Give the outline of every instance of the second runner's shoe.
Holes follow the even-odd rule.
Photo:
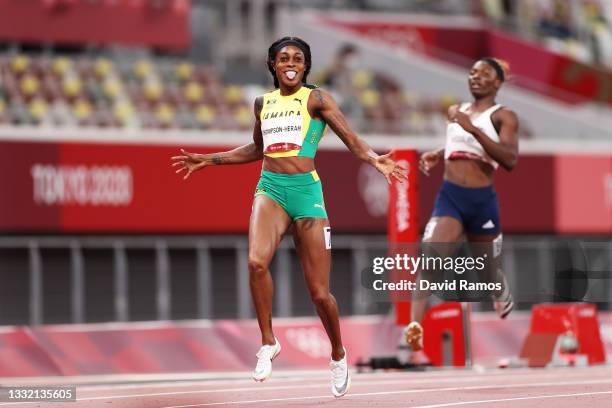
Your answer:
[[[420,351],[423,347],[423,329],[419,322],[413,320],[403,331],[406,341],[413,351]]]
[[[513,298],[505,276],[504,275],[503,282],[504,288],[502,293],[498,296],[492,295],[492,297],[494,304],[495,310],[500,319],[504,319],[508,316],[513,309],[514,305]]]
[[[258,382],[263,382],[271,376],[272,370],[272,362],[275,357],[280,353],[281,349],[281,345],[277,338],[275,338],[275,345],[264,345],[261,347],[256,355],[258,359],[256,367],[252,374],[253,379]]]

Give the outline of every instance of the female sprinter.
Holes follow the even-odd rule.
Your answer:
[[[257,98],[254,104],[255,124],[253,134],[253,142],[230,151],[213,154],[198,154],[182,151],[183,155],[172,157],[179,172],[186,170],[185,179],[195,171],[211,165],[247,163],[263,159],[261,178],[255,190],[249,229],[249,259],[250,287],[260,329],[262,346],[257,354],[258,361],[252,376],[255,381],[263,381],[270,377],[272,368],[271,362],[281,351],[280,343],[274,335],[271,321],[272,311],[273,284],[269,266],[280,240],[292,223],[294,228],[294,241],[302,266],[310,296],[330,340],[332,351],[331,356],[332,394],[337,397],[344,395],[350,386],[345,349],[342,344],[336,300],[329,290],[330,258],[330,226],[324,203],[321,184],[314,165],[314,155],[327,123],[354,155],[376,168],[390,183],[391,177],[405,179],[405,171],[390,158],[390,154],[379,156],[349,128],[345,118],[328,92],[306,84],[311,65],[311,52],[308,44],[297,37],[284,37],[273,43],[268,50],[267,66],[273,78],[276,90]]]
[[[518,119],[514,112],[496,103],[496,97],[507,76],[508,64],[504,61],[491,58],[485,58],[476,62],[470,70],[468,83],[474,102],[451,106],[448,111],[447,139],[445,148],[424,153],[420,160],[420,169],[426,174],[445,157],[444,181],[436,200],[432,216],[425,229],[423,243],[458,243],[465,235],[469,243],[478,243],[494,256],[487,263],[489,282],[500,283],[501,290],[492,292],[496,311],[501,318],[505,318],[511,311],[514,305],[507,283],[499,266],[502,236],[500,226],[498,201],[493,186],[494,173],[499,165],[510,172],[516,164],[518,156]],[[406,340],[413,350],[421,350],[423,330],[420,324],[427,307],[427,296],[419,293],[413,299],[411,310],[411,322],[404,330]]]

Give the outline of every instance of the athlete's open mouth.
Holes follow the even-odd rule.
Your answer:
[[[293,80],[297,75],[297,72],[295,71],[285,71],[285,75],[289,80]]]

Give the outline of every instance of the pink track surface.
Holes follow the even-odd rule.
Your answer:
[[[276,372],[274,376],[264,383],[256,383],[249,379],[249,373],[243,373],[245,378],[189,381],[173,381],[171,375],[163,382],[135,383],[123,383],[108,385],[83,385],[77,387],[77,403],[36,403],[18,404],[0,403],[0,407],[34,407],[49,408],[64,407],[155,408],[162,407],[171,408],[219,406],[294,407],[330,406],[337,407],[461,407],[484,406],[520,408],[525,407],[553,407],[557,408],[602,407],[612,407],[612,367],[599,366],[583,368],[530,369],[437,371],[419,372],[353,373],[351,391],[343,398],[335,399],[331,396],[327,372]]]

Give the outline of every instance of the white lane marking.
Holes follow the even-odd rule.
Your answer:
[[[355,393],[347,394],[343,399],[365,396],[372,396],[393,395],[419,393],[444,392],[474,390],[483,390],[499,388],[503,389],[527,387],[528,388],[548,386],[588,385],[612,383],[612,380],[600,380],[598,381],[546,382],[538,383],[529,383],[505,385],[501,384],[486,386],[460,387],[454,387],[431,389],[420,389],[392,391],[361,393]],[[162,408],[185,408],[224,405],[253,404],[267,402],[298,401],[299,400],[325,399],[334,399],[333,395],[326,395],[295,397],[252,400],[226,401],[210,403],[168,406]]]
[[[77,401],[87,401],[107,399],[121,399],[143,397],[150,397],[176,395],[201,394],[236,392],[248,392],[252,391],[257,392],[278,391],[290,389],[295,389],[295,385],[279,386],[269,386],[265,387],[259,386],[244,387],[224,388],[201,390],[196,390],[163,392],[131,394],[108,396],[85,397],[77,398]],[[376,381],[368,385],[379,385],[383,386],[409,384],[414,385],[418,384],[421,385],[431,383],[431,379],[411,379],[405,376],[404,378],[384,381]],[[481,382],[488,377],[479,376],[477,377],[469,377],[457,378],[453,377],[445,378],[439,378],[434,381],[438,384],[443,383],[460,383]],[[327,383],[309,384],[303,384],[299,388],[321,388],[329,385]],[[549,378],[559,378],[555,375],[543,375],[538,377],[541,381]],[[360,382],[353,382],[353,386],[358,386],[364,383]],[[590,378],[586,382],[591,383],[598,380]],[[581,383],[580,380],[575,379],[573,383]],[[607,379],[605,381],[612,381]]]
[[[439,408],[456,406],[469,405],[483,404],[488,403],[503,402],[525,400],[556,398],[576,397],[583,396],[587,396],[608,394],[612,394],[612,391],[602,391],[600,392],[591,392],[567,394],[551,394],[535,396],[522,397],[518,397],[499,399],[479,400],[448,403],[441,404],[427,405],[415,406],[411,408]]]
[[[80,392],[92,392],[139,389],[140,388],[171,388],[204,387],[210,385],[214,385],[220,387],[223,385],[232,386],[241,385],[241,383],[253,384],[253,380],[247,379],[235,381],[196,381],[176,382],[168,381],[152,383],[128,384],[105,385],[101,384],[94,385],[76,386]],[[464,381],[469,382],[476,381],[480,381],[486,377],[479,373],[470,376],[447,372],[448,376],[442,377],[418,378],[414,378],[411,373],[406,372],[401,374],[394,375],[368,374],[359,374],[352,372],[361,382],[373,380],[377,383],[382,381],[385,385],[390,381],[396,381],[409,382],[412,384],[425,384],[431,382],[449,382]],[[311,383],[317,381],[321,383],[313,387],[328,385],[329,381],[329,372],[325,372],[325,376],[289,378],[282,378],[283,383],[303,382],[307,381]],[[285,389],[287,386],[274,386],[263,388],[259,385],[257,388],[253,387],[252,390],[262,390]],[[231,390],[227,388],[219,388],[217,389],[209,389],[208,392],[221,392]],[[487,377],[501,376],[501,373],[488,373]],[[426,373],[415,373],[420,377],[424,377]],[[252,388],[244,388],[244,391],[248,391]],[[294,385],[289,388],[295,388]]]
[[[422,378],[424,373],[417,373],[420,378],[416,378],[410,373],[405,373],[401,375],[386,375],[376,374],[372,375],[362,374],[357,374],[353,372],[354,378],[359,379],[359,384],[368,381],[372,381],[378,384],[392,384],[396,382],[404,383],[419,384],[462,381],[466,382],[481,381],[488,378],[501,376],[501,373],[488,373],[485,378],[482,374],[467,376],[450,375],[443,377],[438,377]],[[243,383],[253,384],[252,378],[245,381],[218,382],[197,382],[193,381],[187,382],[139,383],[141,384],[105,385],[78,386],[79,391],[84,392],[93,392],[117,390],[125,390],[143,388],[167,388],[204,387],[208,385],[213,385],[220,387],[223,385],[232,386],[237,389],[236,385]],[[329,380],[329,372],[325,376],[319,377],[297,378],[283,378],[281,382],[286,383],[288,382],[325,381],[325,386]],[[252,387],[243,387],[239,388],[246,391],[253,390],[263,390],[285,389],[287,386],[272,386],[264,388],[260,385]],[[211,389],[205,390],[208,392],[222,392],[230,390],[226,388]],[[548,377],[557,378],[558,376],[551,373],[547,375],[537,377],[541,380]],[[300,385],[300,387],[315,387],[320,385]],[[596,379],[589,375],[588,379]],[[505,375],[510,374],[506,371]]]

